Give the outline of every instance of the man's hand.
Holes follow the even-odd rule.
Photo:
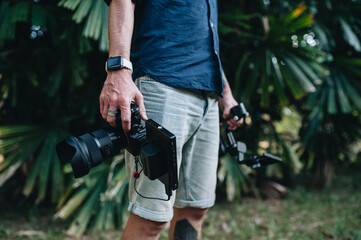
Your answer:
[[[135,103],[139,108],[140,116],[143,120],[147,120],[147,118],[143,100],[143,96],[134,83],[132,79],[132,75],[130,70],[125,68],[116,71],[112,71],[108,72],[107,78],[105,82],[99,99],[100,101],[100,112],[102,116],[112,127],[117,127],[115,122],[116,118],[113,114],[109,114],[107,110],[115,110],[120,109],[121,113],[122,125],[123,130],[126,132],[130,131],[131,117],[131,113],[130,108],[131,102],[135,102]]]
[[[231,109],[234,107],[239,105],[239,104],[234,98],[231,90],[223,70],[222,71],[222,75],[224,80],[223,85],[223,98],[219,97],[218,99],[219,101],[219,106],[222,112],[222,118],[227,121],[229,131],[230,130],[234,130],[238,127],[243,124],[243,118],[237,121],[234,120],[232,115],[231,114]],[[223,121],[221,121],[220,125],[223,125]]]
[[[239,103],[231,96],[227,97],[225,96],[222,98],[219,97],[219,106],[222,112],[222,118],[227,121],[226,122],[228,125],[228,129],[230,130],[234,130],[238,127],[243,124],[243,118],[237,121],[234,120],[232,115],[231,114],[230,110],[234,107],[239,105]],[[223,125],[223,121],[219,124]]]

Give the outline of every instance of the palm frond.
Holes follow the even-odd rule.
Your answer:
[[[76,23],[80,23],[85,22],[82,33],[85,37],[94,39],[99,41],[99,49],[102,51],[107,51],[109,47],[108,36],[108,19],[109,9],[107,5],[103,1],[93,0],[87,0],[81,1],[81,5],[79,0],[63,0],[59,2],[59,6],[75,11],[73,15],[73,19]]]
[[[220,184],[225,185],[226,192],[228,201],[232,201],[235,199],[240,199],[242,191],[245,192],[249,192],[249,188],[248,184],[249,180],[247,174],[243,173],[248,169],[242,169],[242,167],[238,165],[233,157],[226,155],[221,160],[221,164],[218,170],[218,177]]]
[[[89,175],[72,182],[61,201],[63,203],[57,207],[61,208],[54,216],[54,218],[67,219],[72,218],[70,226],[67,232],[72,235],[79,236],[83,234],[87,229],[91,227],[96,230],[113,229],[118,226],[122,222],[123,216],[127,208],[128,199],[127,198],[128,183],[125,169],[123,155],[120,155],[113,160],[111,164],[107,163],[98,166],[91,171]]]
[[[51,181],[53,187],[51,191],[52,200],[56,202],[62,191],[63,179],[62,170],[59,161],[56,156],[55,149],[56,143],[64,136],[64,132],[47,128],[36,126],[28,126],[22,125],[20,126],[4,126],[0,127],[0,154],[4,155],[5,159],[0,165],[0,186],[10,179],[20,167],[25,166],[31,169],[29,174],[26,178],[26,182],[23,191],[26,196],[28,196],[35,191],[35,187],[37,183],[38,196],[37,201],[42,201],[45,197]],[[53,176],[52,180],[50,176]]]

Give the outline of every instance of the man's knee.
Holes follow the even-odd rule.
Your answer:
[[[131,239],[133,238],[128,238],[126,237],[131,237],[138,236],[146,238],[146,237],[150,237],[155,239],[166,226],[167,222],[158,222],[149,220],[136,215],[131,213],[126,226],[125,230],[123,234],[123,239]]]
[[[145,233],[146,233],[147,236],[156,236],[165,228],[167,223],[165,222],[160,222],[152,221],[147,219],[141,218],[141,221],[139,222],[140,226],[139,226],[141,231]]]
[[[192,214],[191,214],[195,219],[199,220],[203,219],[203,218],[206,214],[208,211],[208,209],[192,208],[190,210]]]
[[[174,208],[175,215],[176,215],[178,219],[182,219],[184,218],[197,220],[201,220],[206,214],[208,210],[207,208],[205,209],[191,207],[188,207],[184,208]]]
[[[157,235],[166,227],[167,223],[165,222],[157,222],[148,220],[147,224],[144,224],[143,226],[143,230],[145,231],[149,231],[149,233],[153,235]]]

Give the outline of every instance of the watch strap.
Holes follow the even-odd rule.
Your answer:
[[[122,58],[122,64],[124,67],[130,69],[133,73],[133,67],[132,63],[128,60],[124,58]]]

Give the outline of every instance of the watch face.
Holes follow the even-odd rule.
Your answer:
[[[112,68],[112,69],[116,68],[120,68],[121,66],[121,58],[119,57],[115,57],[113,58],[109,58],[108,61],[108,68]]]

